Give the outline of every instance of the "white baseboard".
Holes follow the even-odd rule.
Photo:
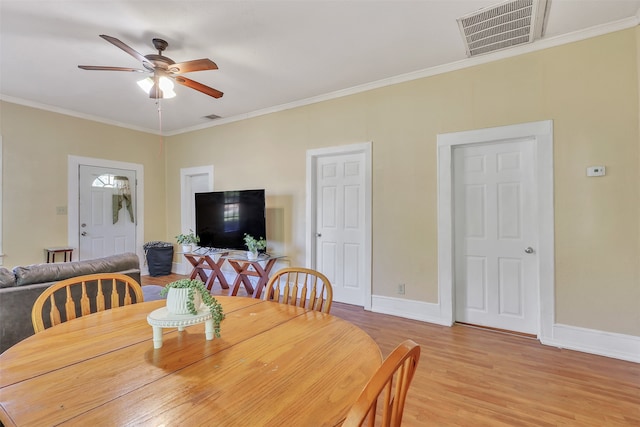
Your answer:
[[[180,263],[173,262],[171,271],[176,274],[187,275],[191,273],[192,267],[190,264]]]
[[[640,363],[640,337],[583,328],[568,325],[556,324],[553,328],[553,337],[540,337],[541,344],[562,348],[584,352],[632,362]],[[391,297],[373,295],[371,311],[416,320],[447,326],[452,325],[441,313],[440,305],[436,304]]]
[[[439,304],[430,303],[404,299],[384,296],[379,296],[373,295],[372,300],[371,311],[386,314],[447,326],[451,326],[450,322],[442,316],[441,310]]]
[[[546,345],[589,353],[623,360],[640,363],[640,337],[584,328],[561,324],[555,324],[553,327],[553,337],[541,337],[541,342]]]

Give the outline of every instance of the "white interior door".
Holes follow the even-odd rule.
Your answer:
[[[534,139],[455,147],[453,151],[454,230],[455,248],[454,261],[455,317],[456,321],[534,334],[538,333],[538,277],[536,245],[537,227],[534,172],[535,168]]]
[[[365,155],[361,152],[336,155],[324,156],[317,159],[315,192],[316,198],[316,269],[326,275],[332,284],[335,301],[363,306],[365,302],[365,267],[365,242],[367,230],[365,218]]]
[[[137,204],[135,187],[136,183],[136,171],[95,166],[79,165],[79,259],[90,259],[128,252],[136,252],[136,230]],[[128,183],[129,189],[122,188]]]

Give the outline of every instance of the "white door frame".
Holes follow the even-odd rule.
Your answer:
[[[213,165],[184,168],[180,168],[181,202],[181,232],[184,233],[188,232],[190,228],[195,225],[190,224],[190,219],[188,214],[190,211],[188,206],[191,202],[190,197],[190,188],[189,181],[190,177],[197,175],[208,175],[208,183],[209,191],[213,191],[213,179],[214,169]]]
[[[454,279],[454,228],[452,183],[453,179],[452,151],[455,146],[461,145],[493,142],[521,138],[534,138],[536,161],[535,177],[537,193],[538,217],[538,247],[536,248],[538,256],[539,304],[539,318],[538,339],[552,338],[552,329],[555,322],[554,222],[553,195],[553,122],[548,120],[507,126],[443,134],[437,135],[438,178],[438,285],[439,303],[442,319],[451,325],[455,322]]]
[[[68,200],[67,204],[68,208],[68,244],[79,252],[79,166],[83,165],[99,167],[132,170],[136,171],[136,183],[135,187],[136,195],[136,222],[135,226],[136,252],[140,260],[141,270],[143,269],[145,259],[143,250],[144,230],[144,166],[140,164],[93,158],[68,155]]]
[[[201,175],[207,175],[208,183],[208,191],[213,191],[214,185],[214,169],[213,165],[206,165],[208,166],[203,166],[183,168],[180,169],[180,185],[181,207],[181,233],[187,233],[192,226],[195,231],[195,224],[191,225],[189,215],[190,211],[189,206],[191,202],[191,187],[190,180],[192,176]],[[190,265],[187,263],[186,259],[182,259],[174,265],[174,271],[179,274],[188,274]]]
[[[316,190],[317,164],[318,158],[326,156],[334,156],[350,154],[364,154],[365,171],[364,180],[365,233],[364,240],[364,271],[363,284],[365,293],[364,298],[364,310],[371,310],[371,295],[372,291],[371,274],[372,265],[371,254],[371,241],[372,225],[371,221],[372,195],[371,163],[372,159],[371,152],[371,141],[363,143],[307,150],[306,161],[306,265],[315,269],[316,256],[315,233],[317,228],[316,224],[317,198]]]

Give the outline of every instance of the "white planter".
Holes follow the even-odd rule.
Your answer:
[[[176,314],[191,314],[187,305],[189,289],[170,288],[167,295],[166,306],[169,313]],[[200,293],[198,290],[194,290],[194,305],[198,310],[202,303],[202,298]]]
[[[192,245],[190,244],[182,244],[182,252],[185,253],[190,253],[192,250]]]
[[[246,253],[248,261],[249,260],[256,260],[258,258],[258,254],[257,250],[256,252],[247,251]]]

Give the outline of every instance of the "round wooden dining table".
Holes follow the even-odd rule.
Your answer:
[[[165,304],[162,300],[129,305],[93,314],[63,323],[23,340],[0,355],[0,420],[6,426],[49,426],[54,425],[99,426],[318,426],[339,425],[371,376],[381,364],[381,351],[372,338],[353,324],[334,316],[293,306],[244,297],[217,296],[227,316],[222,323],[220,339],[206,340],[204,324],[190,326],[181,331],[163,328],[163,347],[154,350],[151,330],[146,315]]]

